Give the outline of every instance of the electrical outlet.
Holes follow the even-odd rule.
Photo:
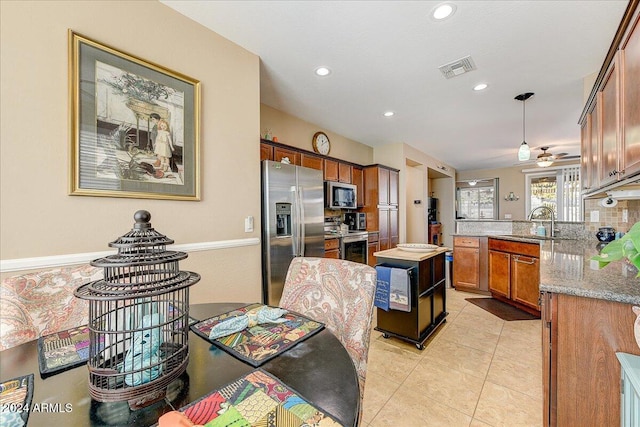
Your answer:
[[[505,219],[512,219],[512,214],[508,213],[505,213],[504,218]]]
[[[628,222],[628,209],[623,209],[622,212],[622,222]]]
[[[599,222],[599,213],[601,213],[597,210],[593,210],[595,211],[590,211],[590,222]]]
[[[245,219],[245,232],[252,232],[254,229],[254,220],[253,216],[247,216]]]

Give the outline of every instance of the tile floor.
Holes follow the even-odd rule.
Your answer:
[[[542,426],[542,381],[541,320],[515,321],[504,321],[468,302],[464,298],[480,296],[447,289],[447,321],[429,338],[422,352],[413,345],[394,338],[384,339],[378,331],[372,331],[363,410],[363,427],[400,426],[404,427],[447,426]]]

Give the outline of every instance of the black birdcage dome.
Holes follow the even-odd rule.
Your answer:
[[[135,213],[134,229],[108,244],[118,250],[117,254],[93,260],[90,265],[104,268],[104,278],[81,286],[74,292],[77,297],[89,301],[90,352],[88,364],[90,378],[90,394],[96,400],[105,402],[127,400],[132,408],[144,406],[164,397],[168,385],[184,372],[188,363],[189,287],[198,282],[201,277],[196,273],[179,270],[179,261],[188,257],[187,253],[176,251],[167,251],[166,246],[175,242],[153,229],[150,222],[151,214],[143,210]]]

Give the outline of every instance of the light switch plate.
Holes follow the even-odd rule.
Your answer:
[[[252,232],[254,229],[254,220],[253,216],[247,216],[245,219],[245,232]]]
[[[622,222],[628,222],[628,209],[623,209],[622,212]]]
[[[599,211],[597,210],[593,210],[595,211],[590,211],[590,222],[599,222]]]

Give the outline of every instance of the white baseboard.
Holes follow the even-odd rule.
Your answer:
[[[117,251],[111,251],[71,254],[40,257],[0,260],[0,273],[25,270],[34,270],[46,268],[52,268],[87,263],[95,259],[115,254]],[[260,244],[260,238],[248,238],[244,239],[240,239],[172,245],[168,248],[173,251],[194,252],[234,248],[238,247],[251,246]]]

